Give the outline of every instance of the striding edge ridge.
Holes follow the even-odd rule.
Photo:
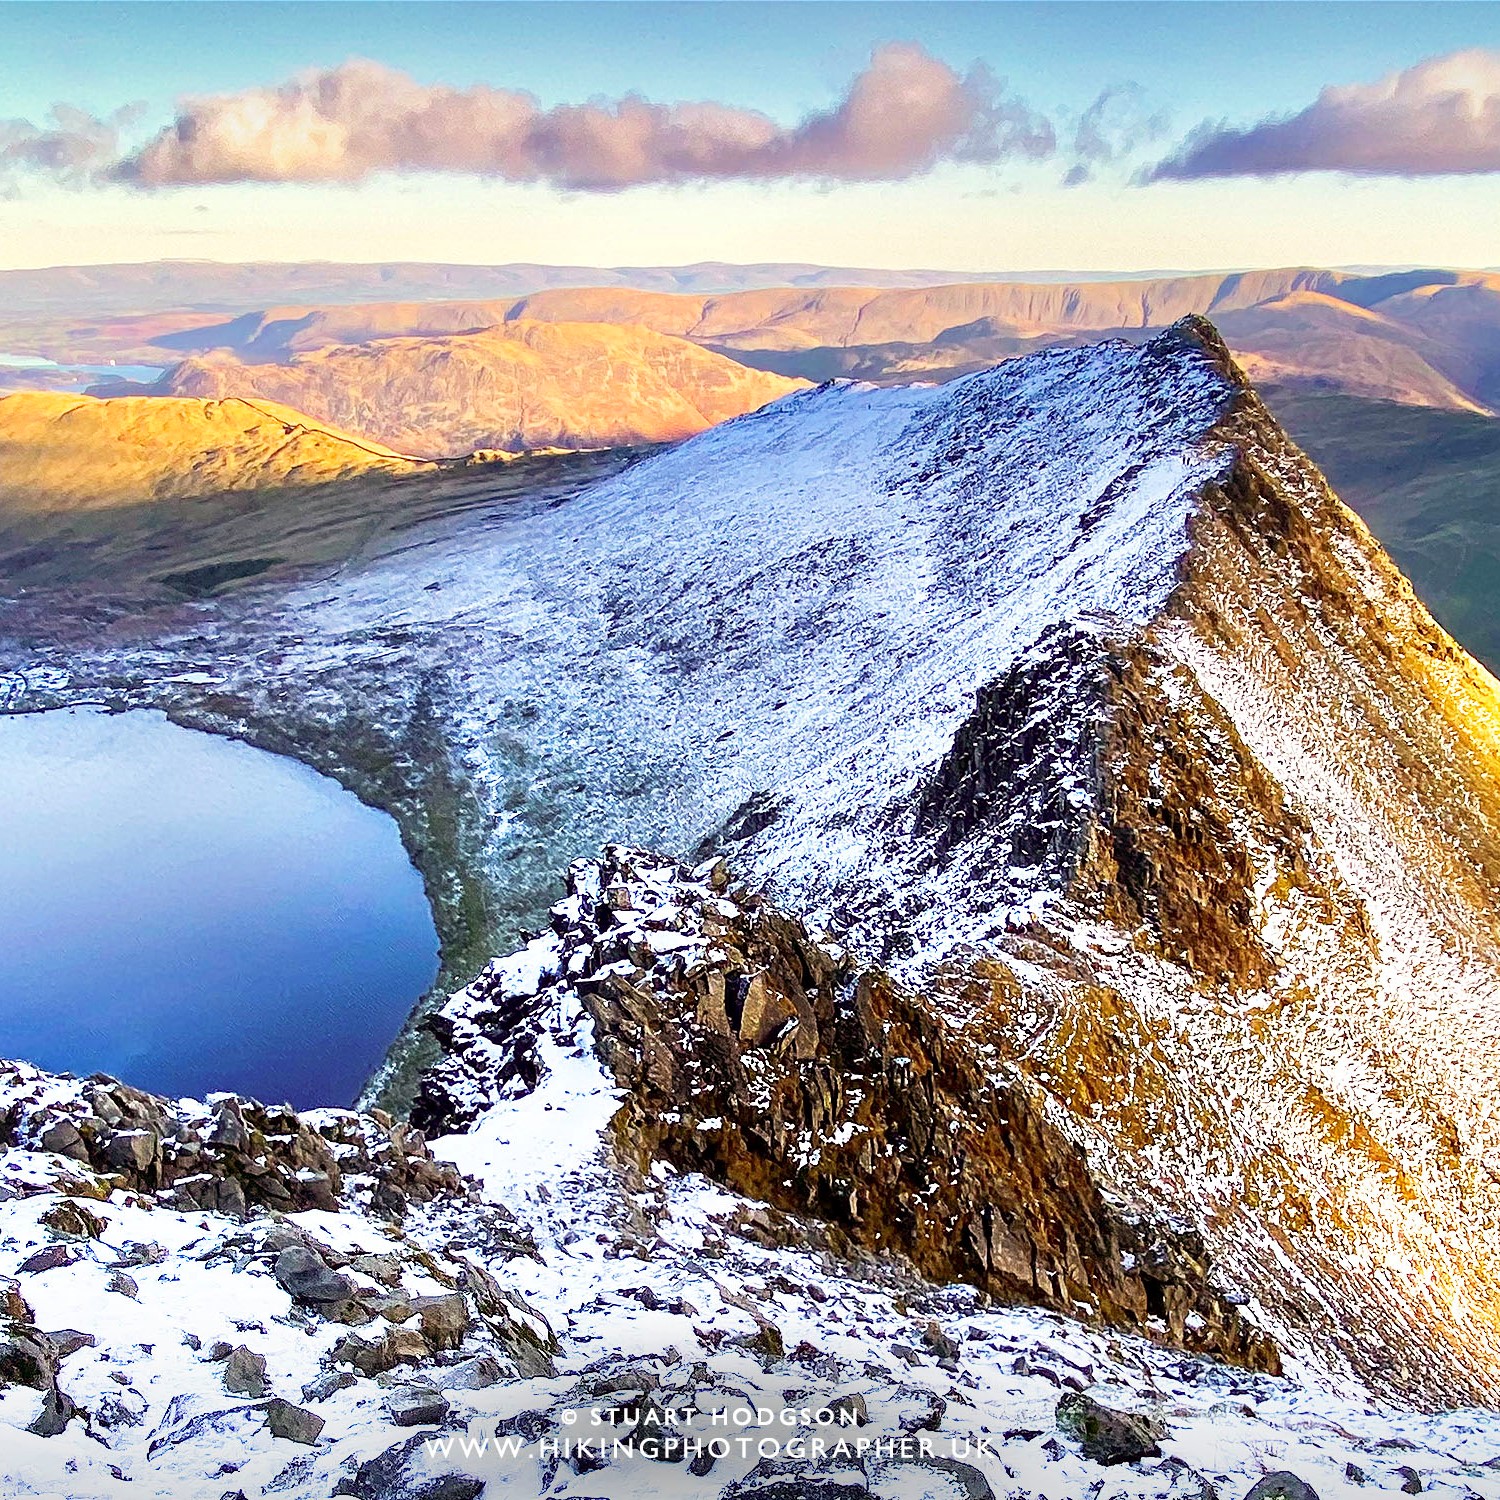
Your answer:
[[[1439,1402],[1500,1395],[1500,1314],[1493,1249],[1500,1224],[1500,1135],[1494,1116],[1494,1040],[1500,1028],[1500,690],[1434,622],[1368,532],[1276,425],[1207,321],[1194,317],[1172,331],[1217,364],[1233,394],[1207,439],[1225,450],[1227,467],[1198,493],[1172,592],[1145,627],[1121,630],[1119,621],[1056,627],[989,686],[915,802],[909,858],[954,902],[1011,913],[976,945],[1022,980],[1009,1060],[1040,1086],[1103,1175],[1130,1193],[1189,1212],[1226,1272],[1253,1290],[1283,1344],[1331,1353],[1367,1379]],[[975,963],[952,951],[932,980],[962,994]],[[995,877],[1020,867],[1030,873],[1023,893]],[[1034,921],[1015,921],[1016,896],[1031,901]]]
[[[819,826],[796,787],[767,789],[714,839],[780,905],[876,963],[783,979],[775,998],[797,1010],[803,1037],[751,1087],[740,1055],[680,992],[669,1004],[626,972],[622,1019],[594,1003],[601,1053],[630,1095],[614,1127],[627,1157],[661,1156],[785,1203],[783,1142],[756,1139],[747,1113],[735,1149],[713,1150],[686,1114],[680,1130],[659,1123],[682,1068],[705,1069],[710,1098],[747,1100],[812,1132],[799,1150],[827,1151],[849,1119],[812,1103],[805,1075],[828,1064],[796,1049],[831,1044],[851,1016],[909,1027],[926,1077],[950,1090],[938,1115],[954,1133],[1016,1120],[1080,1164],[1093,1191],[1149,1224],[1170,1224],[1216,1268],[1166,1321],[1179,1339],[1196,1295],[1244,1297],[1265,1331],[1212,1332],[1221,1350],[1254,1364],[1260,1339],[1424,1403],[1493,1402],[1500,1394],[1500,1295],[1491,1253],[1500,1224],[1500,1134],[1488,1108],[1500,998],[1500,700],[1495,683],[1436,626],[1373,539],[1272,420],[1208,322],[1192,317],[1150,343],[1145,358],[1211,368],[1218,408],[1183,462],[1198,474],[1176,523],[1146,513],[1139,524],[1178,538],[1164,586],[1051,623],[978,693],[946,751],[873,820],[880,830],[860,861],[809,876],[785,856]],[[873,1240],[894,1239],[920,1266],[1047,1303],[1100,1312],[1099,1282],[1048,1279],[1079,1253],[1076,1228],[1021,1172],[920,1225],[872,1211]],[[1029,1213],[1026,1286],[958,1246],[988,1190],[997,1223]],[[861,1242],[872,1238],[831,1183],[868,1176],[874,1163],[838,1151],[831,1176],[798,1162],[790,1197]],[[887,1140],[904,1192],[945,1195],[955,1161],[917,1148],[932,1132],[907,1115]],[[512,1048],[537,1017],[526,1003],[508,1021],[493,978],[459,1001],[486,1014],[478,1033]],[[1078,525],[1118,524],[1140,476],[1128,472]],[[417,1110],[437,1129],[458,1029]],[[1143,1305],[1105,1316],[1161,1322],[1161,1293],[1134,1285]],[[886,1077],[887,1099],[909,1110],[916,1095]],[[941,478],[942,444],[916,481]],[[1113,1253],[1126,1242],[1119,1219],[1107,1218]],[[528,1087],[508,1052],[507,1087]]]
[[[445,1056],[424,1075],[411,1119],[422,1132],[443,1137],[471,1128],[495,1103],[535,1089],[545,1074],[544,1039],[556,1046],[587,1016],[595,1049],[624,1095],[610,1132],[620,1161],[645,1174],[658,1159],[827,1226],[829,1243],[841,1252],[895,1252],[933,1282],[966,1280],[1002,1302],[1033,1304],[1255,1370],[1280,1373],[1279,1351],[1241,1308],[1246,1299],[1213,1284],[1202,1239],[1179,1224],[1153,1221],[1104,1195],[1081,1152],[1047,1119],[1043,1095],[1006,1069],[991,1071],[985,1004],[961,1020],[933,1009],[886,973],[857,965],[849,952],[732,881],[721,859],[691,871],[674,860],[614,844],[596,861],[575,861],[547,932],[514,961],[499,961],[428,1020]]]

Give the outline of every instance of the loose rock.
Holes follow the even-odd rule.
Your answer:
[[[274,1264],[273,1273],[277,1283],[297,1301],[313,1304],[330,1304],[343,1302],[353,1298],[356,1288],[347,1276],[332,1270],[321,1257],[305,1245],[293,1244],[281,1250]]]
[[[242,1345],[232,1350],[225,1360],[222,1375],[225,1392],[256,1398],[265,1397],[268,1387],[265,1358]]]
[[[1255,1484],[1246,1496],[1244,1500],[1319,1500],[1317,1492],[1298,1477],[1287,1471],[1278,1471],[1267,1475]]]
[[[416,1298],[410,1303],[420,1319],[422,1332],[432,1350],[453,1349],[459,1347],[472,1322],[464,1297],[459,1292],[446,1295]]]
[[[423,1473],[425,1454],[423,1446],[428,1435],[418,1434],[392,1446],[360,1466],[354,1475],[340,1484],[335,1494],[362,1500],[475,1500],[484,1492],[484,1481],[456,1470],[439,1476]]]
[[[1056,1408],[1056,1419],[1060,1431],[1080,1444],[1085,1457],[1105,1466],[1135,1462],[1143,1458],[1161,1456],[1157,1441],[1160,1434],[1152,1420],[1136,1414],[1118,1412],[1102,1405],[1085,1394],[1073,1392],[1061,1397]],[[1273,1500],[1269,1492],[1264,1496],[1256,1496],[1256,1500]],[[1288,1495],[1284,1500],[1301,1500],[1298,1496]]]
[[[313,1445],[324,1428],[324,1419],[316,1414],[279,1398],[273,1398],[265,1406],[265,1424],[274,1436],[305,1445]]]
[[[441,1424],[451,1407],[441,1391],[430,1387],[408,1386],[393,1392],[385,1401],[387,1413],[397,1426],[412,1426]]]

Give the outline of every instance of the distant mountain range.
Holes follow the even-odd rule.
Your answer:
[[[799,389],[806,382],[749,368],[707,348],[634,325],[516,321],[445,336],[385,337],[289,352],[285,362],[244,364],[221,353],[188,359],[174,368],[158,389],[176,396],[225,397],[236,395],[280,401],[324,421],[358,430],[400,450],[432,457],[460,456],[476,450],[584,449],[679,440]]]
[[[705,262],[673,267],[554,266],[531,263],[484,265],[424,263],[249,262],[163,261],[0,271],[0,304],[16,313],[124,313],[181,309],[238,310],[291,301],[334,303],[380,300],[478,299],[519,296],[545,288],[618,286],[667,292],[723,292],[763,287],[849,285],[900,288],[1004,278],[992,272],[831,267],[799,262],[740,264]],[[1075,272],[1025,272],[1026,280],[1088,280]]]
[[[1423,406],[1489,413],[1500,400],[1500,275],[1434,270],[1369,276],[1304,268],[1263,272],[1069,284],[979,282],[887,289],[867,286],[767,288],[711,296],[607,287],[548,289],[517,299],[279,307],[214,323],[200,321],[153,336],[158,351],[227,350],[246,362],[277,363],[326,346],[411,336],[446,336],[514,321],[631,324],[702,345],[761,369],[816,380],[840,377],[891,383],[951,378],[1051,344],[1146,336],[1193,312],[1212,317],[1252,377],[1262,382],[1326,389]]]
[[[1248,373],[1262,384],[1349,394],[1439,409],[1492,414],[1500,405],[1500,274],[1436,268],[1369,273],[1311,268],[1102,280],[1019,281],[922,271],[891,273],[785,265],[664,268],[211,266],[190,264],[3,273],[0,294],[11,312],[0,320],[0,348],[74,364],[124,364],[168,369],[183,359],[211,354],[220,366],[211,385],[215,393],[267,393],[275,378],[232,372],[231,359],[249,365],[285,364],[315,351],[408,338],[441,339],[516,322],[631,325],[690,342],[752,368],[792,379],[852,378],[887,383],[949,379],[1050,344],[1144,337],[1193,312],[1212,317]],[[569,409],[582,395],[565,384],[539,392],[543,404],[561,408],[570,443],[583,446],[614,440]],[[314,414],[380,436],[394,431],[383,419],[366,429],[355,416],[324,407]],[[448,404],[454,400],[439,381],[419,394],[421,405]],[[206,390],[204,374],[196,369],[190,383],[169,377],[163,391]]]

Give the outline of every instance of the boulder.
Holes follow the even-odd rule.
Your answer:
[[[211,1128],[206,1138],[210,1144],[229,1150],[242,1151],[249,1145],[250,1135],[239,1098],[228,1096],[218,1100],[215,1104]]]
[[[64,1197],[54,1206],[41,1215],[40,1222],[54,1233],[75,1238],[99,1238],[109,1222],[72,1198]]]
[[[475,1390],[488,1388],[500,1382],[504,1374],[499,1361],[489,1354],[480,1354],[438,1372],[441,1385],[446,1390]]]
[[[79,1407],[54,1384],[45,1391],[42,1407],[38,1414],[28,1426],[27,1431],[42,1437],[53,1437],[62,1433],[73,1416],[78,1415]]]
[[[922,1341],[925,1346],[940,1362],[956,1364],[961,1354],[961,1348],[957,1341],[944,1331],[936,1321],[929,1321],[924,1331]]]
[[[112,1170],[137,1176],[147,1173],[160,1152],[161,1142],[154,1132],[147,1130],[126,1130],[113,1133],[103,1145],[104,1163]]]
[[[279,1398],[272,1398],[264,1408],[265,1426],[275,1437],[310,1446],[316,1442],[325,1425],[324,1419],[316,1414]]]
[[[870,1422],[866,1398],[857,1392],[838,1395],[830,1400],[820,1413],[819,1424],[838,1427],[864,1426]]]
[[[11,1321],[0,1324],[0,1386],[20,1385],[40,1390],[50,1389],[55,1384],[58,1356],[56,1348],[39,1330]]]
[[[34,1312],[21,1291],[19,1282],[8,1278],[0,1278],[0,1319],[9,1319],[26,1324],[32,1324],[36,1321]]]
[[[55,1348],[57,1360],[64,1359],[83,1348],[97,1346],[97,1340],[94,1334],[72,1329],[49,1331],[45,1336]]]
[[[251,1351],[246,1346],[242,1345],[233,1349],[225,1359],[222,1375],[225,1392],[259,1399],[267,1394],[266,1361],[264,1357]]]
[[[1102,1465],[1133,1463],[1143,1458],[1160,1456],[1158,1425],[1148,1418],[1137,1414],[1118,1412],[1102,1405],[1083,1393],[1070,1392],[1057,1402],[1056,1418],[1059,1431],[1079,1443],[1086,1458]],[[1255,1500],[1272,1500],[1272,1496],[1257,1496]],[[1285,1500],[1298,1500],[1297,1496],[1288,1496]]]
[[[347,1276],[332,1270],[318,1254],[305,1245],[292,1243],[280,1251],[274,1264],[273,1274],[278,1284],[297,1301],[314,1305],[342,1303],[353,1298],[356,1290],[354,1283]]]
[[[1257,1482],[1247,1494],[1244,1500],[1319,1500],[1317,1492],[1297,1476],[1287,1471],[1278,1471],[1267,1475]]]
[[[484,1481],[458,1471],[439,1474],[428,1472],[424,1444],[430,1435],[419,1434],[393,1445],[361,1465],[351,1477],[342,1481],[335,1493],[339,1496],[351,1496],[358,1500],[476,1500],[484,1492]]]
[[[77,1161],[87,1163],[89,1159],[88,1147],[77,1127],[70,1120],[58,1119],[49,1124],[40,1134],[39,1144],[43,1150],[65,1156]]]
[[[411,1306],[420,1319],[421,1330],[430,1348],[434,1350],[459,1348],[472,1322],[464,1296],[460,1292],[412,1299]]]
[[[20,1263],[18,1270],[26,1275],[34,1275],[49,1270],[64,1267],[73,1263],[81,1257],[77,1249],[65,1244],[54,1244],[32,1254]]]
[[[785,1358],[785,1347],[781,1332],[775,1323],[752,1313],[757,1324],[756,1331],[732,1340],[737,1344],[758,1356],[767,1367]]]
[[[397,1327],[377,1339],[370,1340],[353,1333],[344,1335],[333,1348],[329,1357],[335,1363],[349,1364],[364,1375],[372,1377],[393,1369],[398,1365],[419,1363],[431,1354],[420,1332]]]
[[[407,1386],[394,1391],[386,1398],[385,1407],[390,1418],[396,1425],[406,1427],[441,1424],[451,1408],[441,1391],[429,1386]]]

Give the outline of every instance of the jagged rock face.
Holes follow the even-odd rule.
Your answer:
[[[939,877],[980,915],[1000,868],[1026,863],[1054,896],[1037,932],[1056,952],[1026,951],[1016,935],[990,933],[992,948],[1038,965],[1001,1049],[1072,1112],[1072,1134],[1127,1192],[1162,1184],[1199,1211],[1209,1240],[1292,1338],[1334,1313],[1340,1351],[1367,1377],[1436,1399],[1495,1396],[1500,1300],[1491,1250],[1500,1227],[1492,1056],[1500,1019],[1500,784],[1495,780],[1500,706],[1494,683],[1435,626],[1368,534],[1337,502],[1243,386],[1217,429],[1234,456],[1230,471],[1204,488],[1174,592],[1145,630],[1045,638],[1009,673],[988,688],[919,798],[916,825]]]
[[[77,1170],[67,1181],[68,1190],[104,1198],[116,1188],[146,1192],[175,1207],[207,1209],[242,1216],[256,1210],[297,1211],[316,1208],[336,1212],[349,1189],[376,1212],[397,1216],[410,1204],[468,1195],[470,1188],[451,1164],[434,1160],[419,1133],[385,1115],[326,1110],[305,1113],[232,1095],[217,1095],[204,1107],[147,1094],[100,1074],[85,1080],[61,1079],[21,1064],[0,1063],[0,1151],[15,1147],[56,1155]]]
[[[1007,1069],[996,1069],[991,1006],[940,1010],[879,970],[858,970],[846,952],[760,899],[730,887],[722,862],[692,874],[672,861],[613,845],[599,864],[580,862],[569,873],[569,896],[554,909],[554,939],[537,967],[533,993],[501,969],[453,999],[431,1023],[448,1051],[444,1064],[426,1077],[414,1117],[433,1131],[460,1128],[496,1099],[536,1084],[536,1040],[579,1002],[592,1021],[595,1047],[625,1093],[614,1127],[620,1153],[643,1169],[659,1158],[708,1175],[748,1195],[834,1225],[848,1246],[900,1252],[933,1280],[968,1279],[1002,1300],[1036,1303],[1259,1369],[1279,1370],[1278,1350],[1211,1281],[1201,1239],[1107,1203],[1082,1152],[1046,1118],[1043,1094]]]

